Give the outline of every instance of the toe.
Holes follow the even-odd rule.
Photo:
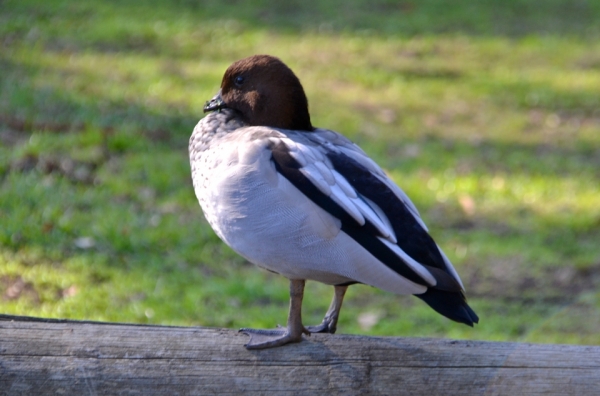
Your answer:
[[[296,335],[292,335],[287,328],[276,329],[268,330],[243,328],[239,331],[250,336],[250,339],[248,343],[244,345],[249,350],[270,348],[284,345],[290,343],[300,342],[302,339],[302,333]]]

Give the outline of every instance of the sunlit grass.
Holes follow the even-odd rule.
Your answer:
[[[222,73],[232,61],[258,52],[279,56],[297,73],[307,90],[314,125],[342,131],[376,159],[417,204],[434,237],[455,263],[482,323],[474,329],[451,323],[414,298],[394,296],[365,286],[351,287],[338,328],[345,333],[550,342],[599,343],[595,329],[599,315],[600,221],[600,48],[594,16],[600,13],[594,2],[584,11],[560,1],[549,1],[546,8],[531,10],[529,3],[516,0],[500,4],[434,0],[400,6],[385,1],[319,2],[314,4],[241,2],[234,7],[207,0],[199,8],[185,2],[75,2],[4,1],[0,21],[0,309],[4,313],[129,322],[235,327],[247,326],[268,327],[285,321],[288,297],[286,280],[253,267],[220,242],[203,218],[192,191],[187,154],[187,140],[204,104],[218,89]],[[304,314],[306,323],[319,322],[331,299],[330,287],[309,283]]]

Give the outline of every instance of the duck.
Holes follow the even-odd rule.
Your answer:
[[[341,134],[329,129],[312,127],[307,97],[298,77],[280,58],[268,55],[255,55],[234,62],[226,70],[217,93],[203,108],[205,115],[195,127],[189,141],[190,164],[194,190],[206,220],[220,239],[248,261],[264,269],[281,275],[289,280],[290,301],[287,325],[271,329],[241,328],[240,332],[250,336],[246,349],[264,349],[299,342],[312,333],[335,333],[344,297],[350,285],[365,284],[399,295],[414,295],[440,314],[452,320],[472,327],[480,319],[467,302],[463,283],[447,256],[432,238],[416,207],[403,190],[359,147]],[[333,286],[333,299],[320,324],[304,327],[302,320],[302,302],[307,279]]]

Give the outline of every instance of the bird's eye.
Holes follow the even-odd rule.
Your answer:
[[[234,78],[234,81],[235,85],[240,86],[244,83],[244,77],[240,76],[238,76]]]

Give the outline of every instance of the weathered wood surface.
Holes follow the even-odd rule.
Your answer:
[[[358,394],[407,395],[600,395],[600,347],[446,340],[442,339],[400,338],[331,335],[313,335],[301,343],[264,351],[248,351],[242,346],[248,337],[233,330],[113,324],[67,321],[45,321],[40,319],[0,315],[0,395],[88,395],[111,394],[144,395],[272,394],[349,395]]]

